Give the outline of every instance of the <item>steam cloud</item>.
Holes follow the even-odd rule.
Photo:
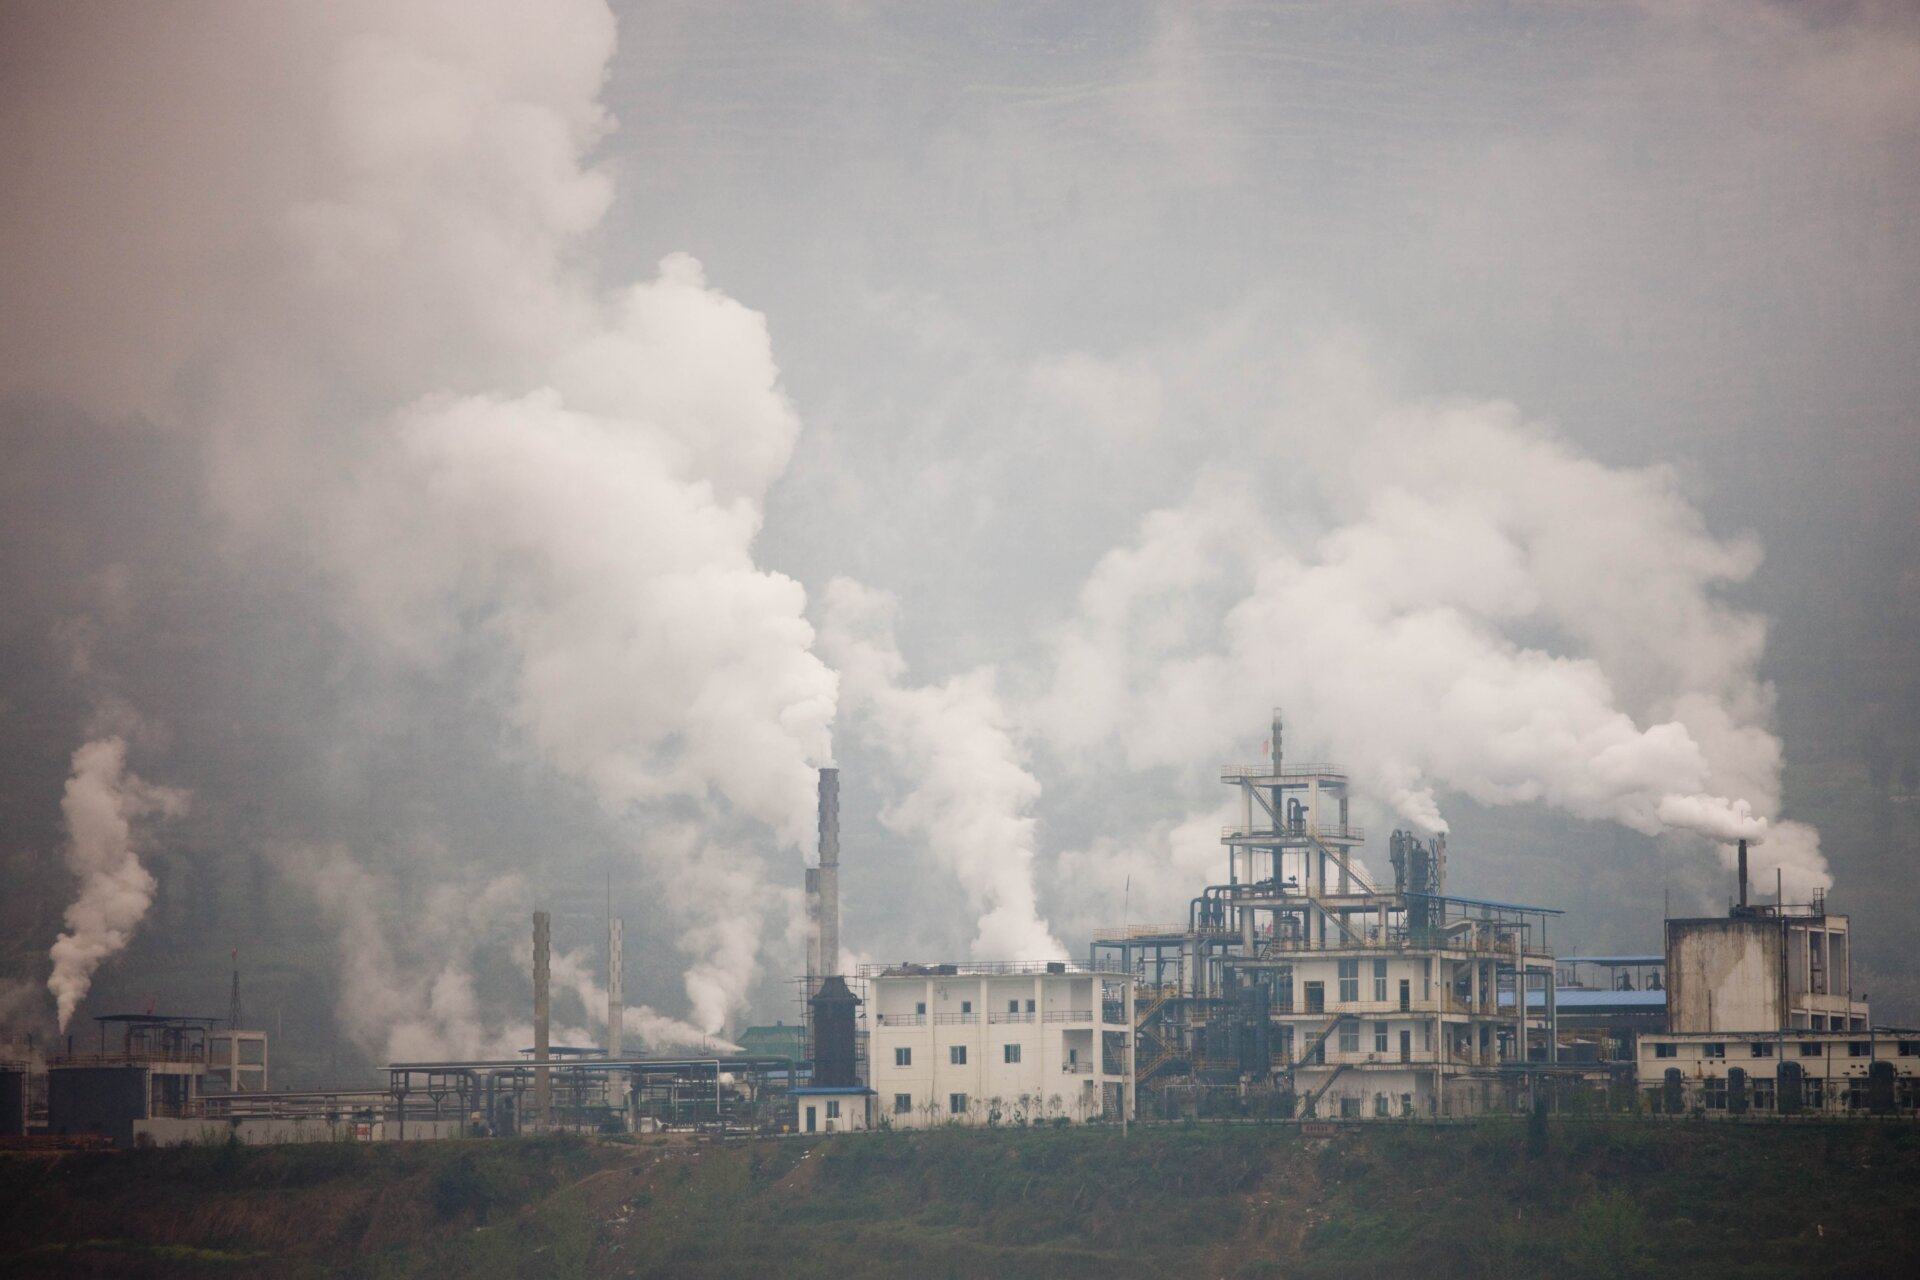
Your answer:
[[[1030,813],[1041,786],[1024,764],[1011,718],[1001,704],[990,668],[960,674],[938,685],[916,686],[903,683],[906,667],[893,636],[893,598],[840,577],[827,586],[821,643],[842,674],[844,710],[856,731],[883,749],[897,774],[910,780],[906,795],[882,813],[882,822],[894,831],[924,839],[937,859],[955,875],[971,908],[981,916],[972,949],[976,958],[1026,961],[1063,959],[1067,953],[1038,913],[1034,883],[1035,821]]]
[[[355,1044],[381,1062],[513,1057],[533,1040],[532,1019],[504,1014],[503,1009],[529,1009],[530,1003],[480,999],[477,974],[487,960],[505,958],[518,975],[530,972],[530,914],[534,898],[524,877],[512,873],[479,883],[435,885],[397,946],[369,905],[392,897],[392,884],[358,864],[344,849],[295,850],[284,858],[291,875],[306,885],[340,932],[342,969],[338,1015],[342,1029]],[[561,1044],[597,1044],[605,1021],[605,991],[595,978],[589,952],[555,947],[551,957],[551,979],[556,1000],[553,1040]],[[712,1042],[703,1029],[659,1013],[644,1004],[626,1009],[625,1026],[651,1049],[689,1048]],[[558,1006],[559,995],[574,994],[582,1003],[578,1013]]]
[[[1280,528],[1240,480],[1207,475],[1185,504],[1149,515],[1132,544],[1105,555],[1083,587],[1076,615],[1057,640],[1052,693],[1037,708],[1036,725],[1069,757],[1113,738],[1132,767],[1178,766],[1244,730],[1248,704],[1268,693],[1404,821],[1424,830],[1446,830],[1436,791],[1450,788],[1489,806],[1538,802],[1579,817],[1610,819],[1647,834],[1681,830],[1721,841],[1769,836],[1764,857],[1800,890],[1831,882],[1815,831],[1801,822],[1777,822],[1782,748],[1768,727],[1773,694],[1757,675],[1764,624],[1716,598],[1718,588],[1747,578],[1760,559],[1750,540],[1713,537],[1668,470],[1605,468],[1500,404],[1406,405],[1352,390],[1317,407],[1329,413],[1300,508],[1328,513],[1320,527]]]
[[[189,796],[183,791],[147,783],[125,768],[126,744],[119,736],[92,740],[75,751],[61,806],[69,838],[65,853],[67,866],[80,878],[80,893],[65,913],[67,929],[51,947],[53,970],[47,984],[56,999],[59,1029],[62,1033],[90,989],[93,975],[102,962],[125,948],[151,904],[157,884],[138,858],[135,824],[151,816],[177,817],[186,811]]]
[[[785,469],[800,423],[780,387],[763,318],[710,287],[692,257],[668,255],[654,280],[608,294],[594,282],[588,250],[612,194],[611,177],[588,158],[612,126],[600,99],[617,25],[602,0],[490,0],[480,7],[406,0],[332,7],[261,25],[240,7],[216,16],[254,51],[261,78],[240,77],[195,24],[158,24],[140,62],[196,67],[249,106],[209,116],[195,98],[122,129],[109,111],[75,109],[65,143],[98,157],[143,139],[158,153],[189,156],[189,175],[97,161],[90,169],[134,190],[87,190],[89,210],[162,207],[132,242],[165,272],[119,272],[131,308],[175,317],[124,343],[45,344],[9,329],[0,378],[69,395],[101,415],[143,414],[204,443],[213,503],[249,548],[291,554],[331,577],[342,621],[403,670],[443,672],[456,649],[491,659],[486,696],[547,762],[586,786],[615,820],[695,812],[709,836],[646,841],[635,853],[672,891],[687,923],[688,996],[706,1032],[737,1012],[756,971],[762,893],[732,891],[768,853],[764,827],[796,852],[810,833],[814,763],[829,758],[836,678],[811,652],[803,588],[753,559],[767,486]],[[417,1029],[365,961],[373,939],[352,939],[348,968],[368,985],[359,1018],[392,1017],[400,1041],[477,1046],[457,974],[439,974]],[[57,218],[42,219],[40,253],[20,253],[22,269],[67,247]],[[107,98],[124,92],[111,57],[84,69]],[[79,272],[58,293],[68,301],[90,297],[95,277]],[[89,307],[48,317],[57,331]]]

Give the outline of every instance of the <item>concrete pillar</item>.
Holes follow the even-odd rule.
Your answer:
[[[550,913],[538,910],[533,916],[534,938],[534,980],[535,1118],[539,1124],[549,1123],[551,1098],[548,1064],[550,1056],[549,1032],[550,1018]]]
[[[838,769],[822,767],[819,771],[818,797],[819,846],[818,889],[819,970],[823,977],[837,974],[840,966],[838,873],[839,865],[839,802]]]
[[[609,920],[607,1006],[607,1048],[609,1056],[618,1059],[622,1054],[624,1011],[623,980],[623,921],[616,916]]]

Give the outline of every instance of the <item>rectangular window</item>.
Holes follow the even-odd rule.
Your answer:
[[[1773,1056],[1773,1044],[1755,1041],[1750,1043],[1750,1056],[1754,1058],[1769,1058]]]
[[[1702,1046],[1703,1057],[1709,1059],[1723,1059],[1725,1055],[1725,1043],[1707,1043]]]
[[[950,1114],[955,1116],[964,1115],[968,1108],[968,1096],[963,1093],[952,1093],[949,1097]]]
[[[963,1015],[972,1013],[972,1002],[969,1000],[963,1000],[961,1006],[961,1012]]]
[[[911,1066],[911,1047],[896,1047],[894,1051],[894,1062],[896,1067],[906,1067]]]
[[[1389,1052],[1389,1024],[1385,1022],[1375,1022],[1374,1027],[1375,1052],[1383,1054]]]
[[[926,1014],[927,1010],[927,1006],[924,1001],[916,1002],[916,1014],[922,1016]]]
[[[1655,1058],[1667,1059],[1677,1057],[1677,1045],[1672,1043],[1655,1043]]]
[[[1007,1012],[1012,1014],[1020,1012],[1019,1005],[1019,1001],[1016,999],[1010,999],[1007,1003]]]
[[[1359,1026],[1357,1022],[1350,1020],[1340,1022],[1339,1031],[1339,1050],[1343,1053],[1352,1054],[1359,1052]]]
[[[1011,1043],[1003,1046],[1003,1061],[1008,1064],[1017,1064],[1021,1062],[1021,1045],[1017,1043]]]
[[[1853,1057],[1866,1057],[1870,1055],[1870,1046],[1868,1042],[1848,1042],[1848,1056]]]
[[[1340,1100],[1340,1113],[1342,1118],[1359,1118],[1361,1103],[1357,1096],[1343,1096]]]
[[[1411,1005],[1411,999],[1410,980],[1402,978],[1399,982],[1399,1006],[1402,1011],[1410,1011]]]
[[[1385,1003],[1388,999],[1388,962],[1384,960],[1374,960],[1373,965],[1373,998],[1376,1002]]]
[[[837,1100],[828,1100],[826,1104],[826,1116],[830,1119],[836,1119],[840,1117],[840,1102]]]
[[[1916,1056],[1917,1051],[1920,1051],[1920,1042],[1910,1041],[1899,1041],[1897,1047],[1898,1055],[1904,1057]]]
[[[1432,1023],[1423,1021],[1421,1025],[1422,1037],[1422,1050],[1428,1052],[1432,1051]]]
[[[893,1114],[902,1115],[910,1114],[913,1108],[912,1094],[908,1093],[896,1093],[893,1098]]]
[[[1025,1012],[1031,1014],[1035,1012],[1036,1004],[1034,998],[1028,998],[1026,1001]]]
[[[1822,1056],[1822,1046],[1817,1042],[1801,1042],[1799,1048],[1799,1056],[1803,1058],[1817,1058]]]
[[[1304,984],[1304,995],[1307,1013],[1313,1013],[1325,1012],[1324,983],[1315,981],[1309,981]]]
[[[965,1065],[967,1061],[967,1047],[963,1045],[952,1045],[950,1049],[950,1065]]]
[[[1427,1001],[1432,999],[1431,986],[1431,970],[1432,962],[1430,958],[1422,961],[1422,1000]]]
[[[1359,962],[1355,960],[1339,960],[1338,965],[1339,998],[1342,1003],[1355,1003],[1359,1000],[1358,989],[1358,970]]]
[[[1387,1118],[1390,1114],[1390,1105],[1388,1096],[1384,1093],[1376,1093],[1374,1097],[1374,1114],[1376,1118]]]

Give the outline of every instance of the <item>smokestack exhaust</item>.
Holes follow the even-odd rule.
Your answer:
[[[1739,909],[1743,914],[1748,910],[1749,902],[1748,853],[1748,841],[1743,838],[1738,841],[1737,864]]]
[[[817,896],[818,969],[821,977],[837,974],[840,961],[838,879],[839,853],[839,793],[837,768],[820,768],[818,789],[819,863],[816,880]]]
[[[550,1119],[550,1079],[547,1064],[550,1057],[549,1029],[550,1019],[550,913],[537,910],[533,915],[534,981],[534,1036],[535,1040],[534,1109],[536,1122],[544,1126]]]
[[[623,921],[617,917],[609,917],[607,999],[607,1051],[610,1058],[617,1059],[622,1056],[622,1043],[624,1015],[623,976]]]

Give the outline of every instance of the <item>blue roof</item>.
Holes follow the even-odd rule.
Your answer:
[[[1584,988],[1555,988],[1555,1002],[1558,1009],[1627,1008],[1636,1009],[1665,1009],[1667,993],[1663,990],[1636,990],[1618,991]],[[1545,1008],[1545,993],[1531,989],[1528,993],[1529,1008]],[[1499,1004],[1504,1007],[1512,1007],[1512,992],[1504,991],[1499,994]]]

